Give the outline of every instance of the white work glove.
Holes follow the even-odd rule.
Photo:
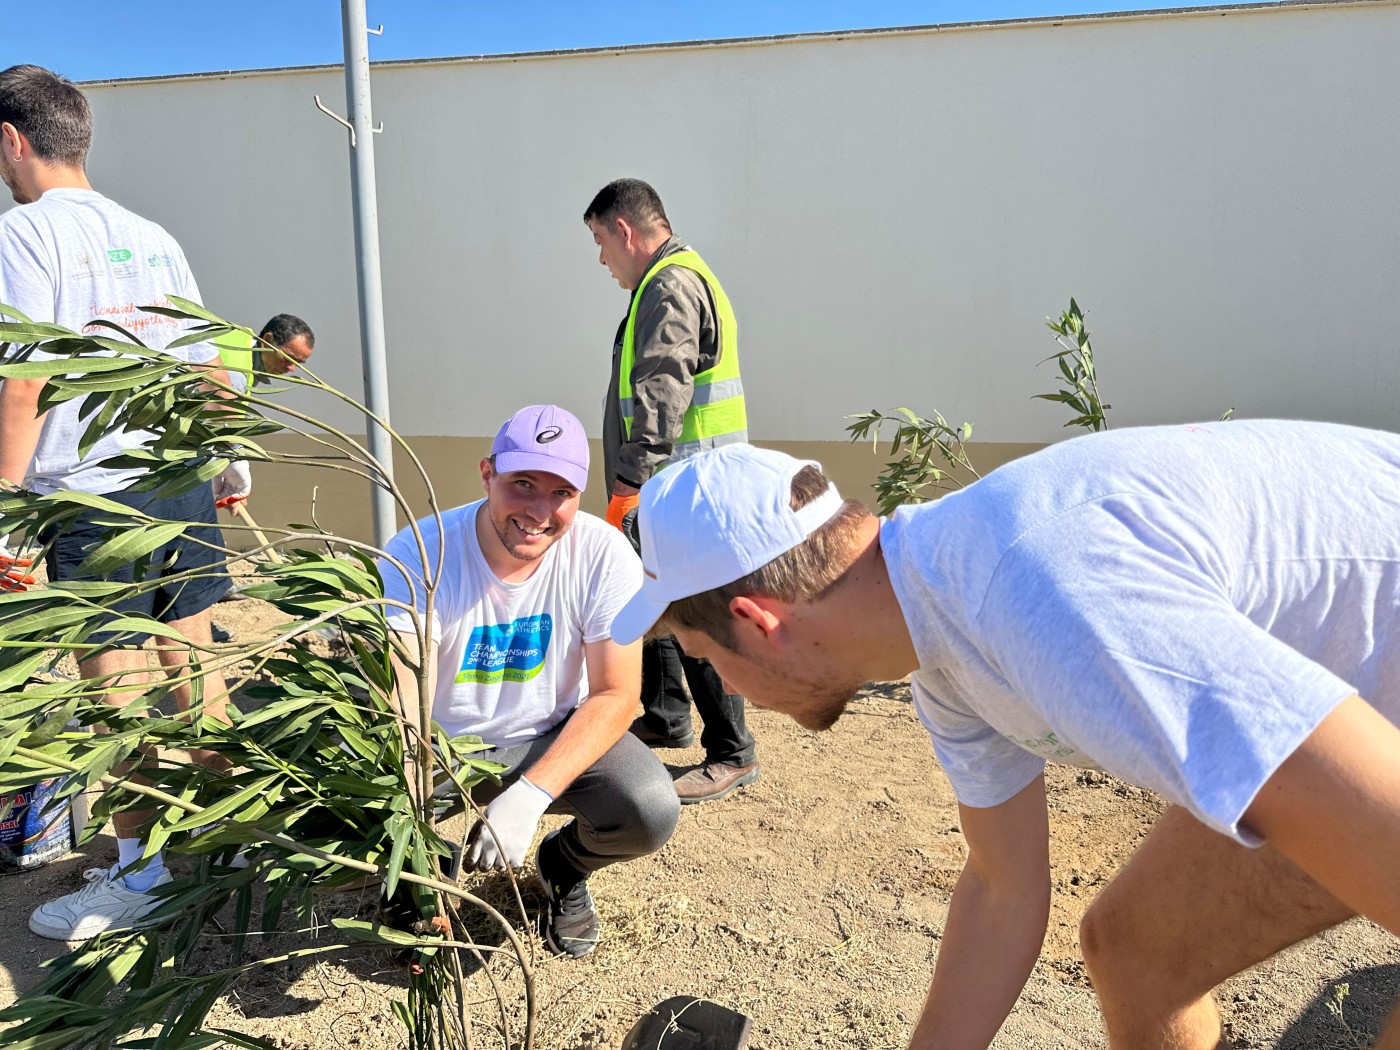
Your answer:
[[[549,794],[522,776],[486,807],[485,817],[491,829],[479,821],[469,837],[466,862],[472,868],[484,870],[506,870],[507,866],[518,869],[523,866],[540,818],[553,800]]]
[[[232,461],[227,468],[213,480],[213,493],[216,506],[225,507],[247,498],[250,493],[252,483],[250,470],[247,463],[242,461]]]

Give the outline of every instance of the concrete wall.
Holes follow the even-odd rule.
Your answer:
[[[980,441],[1026,445],[1062,438],[1063,407],[1030,398],[1054,385],[1052,370],[1033,366],[1055,349],[1042,323],[1075,296],[1086,308],[1115,425],[1211,417],[1234,405],[1240,415],[1324,418],[1397,429],[1400,379],[1400,126],[1392,111],[1400,90],[1400,6],[1375,2],[819,37],[732,44],[378,66],[373,73],[380,216],[394,420],[407,435],[434,438],[436,469],[472,475],[481,442],[515,406],[550,399],[571,408],[596,432],[611,339],[627,300],[600,265],[580,214],[595,190],[612,177],[635,174],[658,186],[677,230],[705,255],[737,304],[753,437],[831,454],[850,411],[902,405],[974,422]],[[99,126],[90,171],[98,188],[167,226],[186,247],[210,307],[251,325],[284,308],[308,318],[320,336],[315,367],[332,382],[359,390],[358,334],[345,134],[312,107],[313,92],[343,112],[343,79],[338,68],[91,86]]]

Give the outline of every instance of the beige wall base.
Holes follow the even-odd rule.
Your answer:
[[[254,466],[254,490],[248,507],[263,529],[283,527],[290,523],[319,524],[320,528],[364,542],[372,539],[369,482],[342,472],[303,466],[259,464]],[[478,462],[489,452],[489,438],[416,437],[410,443],[431,477],[439,506],[444,509],[472,501],[482,494]],[[795,456],[818,460],[845,496],[861,499],[873,507],[872,483],[886,457],[872,453],[870,443],[826,442],[759,442]],[[1034,444],[988,443],[970,445],[970,456],[981,474],[1040,447]],[[406,456],[396,458],[396,477],[404,487],[413,514],[420,516],[429,513],[427,490]],[[583,509],[601,515],[606,503],[597,469],[583,501]],[[298,439],[273,437],[266,443],[277,451],[305,454],[313,451],[311,444]],[[251,539],[230,529],[228,537],[235,547],[251,546]],[[594,464],[602,462],[597,441],[593,442]],[[401,510],[398,524],[406,525],[407,517]]]

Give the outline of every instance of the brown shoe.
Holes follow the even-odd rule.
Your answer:
[[[690,804],[720,799],[739,787],[756,782],[760,774],[758,762],[743,766],[736,766],[723,763],[705,763],[682,775],[673,782],[681,804]]]

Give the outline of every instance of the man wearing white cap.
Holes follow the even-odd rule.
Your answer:
[[[614,615],[641,580],[638,559],[620,532],[577,508],[589,467],[588,441],[577,418],[559,407],[546,405],[523,408],[503,424],[480,468],[486,498],[452,510],[417,522],[431,562],[444,550],[429,629],[436,645],[429,673],[434,719],[449,735],[476,734],[492,747],[478,756],[507,766],[499,785],[483,784],[473,789],[491,827],[477,824],[468,840],[466,861],[485,870],[523,867],[544,812],[565,813],[576,818],[543,838],[535,858],[550,903],[542,933],[553,952],[578,957],[591,952],[598,939],[598,917],[586,880],[601,867],[649,854],[668,842],[679,817],[679,803],[664,765],[628,729],[639,705],[641,644],[618,644],[608,638]],[[425,611],[425,577],[418,541],[408,528],[391,539],[386,554],[406,568],[408,578],[388,559],[379,562],[388,598]],[[415,644],[414,617],[405,610],[389,615],[389,625]],[[401,678],[401,696],[417,696],[416,684]]]
[[[816,730],[832,726],[863,682],[911,677],[916,709],[958,798],[970,856],[954,893],[930,991],[910,1045],[941,1048],[988,1047],[1014,1003],[1039,951],[1049,913],[1048,823],[1042,774],[1046,759],[1098,768],[1157,791],[1174,804],[1084,918],[1080,937],[1113,1047],[1215,1048],[1222,1030],[1210,991],[1224,979],[1358,912],[1400,935],[1400,501],[1400,436],[1333,425],[1274,421],[1118,430],[1065,442],[1003,467],[963,491],[878,521],[855,501],[842,502],[816,465],[746,446],[711,451],[664,471],[643,487],[639,516],[646,578],[614,622],[614,641],[630,642],[654,628],[673,632],[687,651],[712,663],[731,688]],[[1400,1022],[1392,1022],[1377,1047],[1400,1047]],[[1325,463],[1328,484],[1300,484]]]

